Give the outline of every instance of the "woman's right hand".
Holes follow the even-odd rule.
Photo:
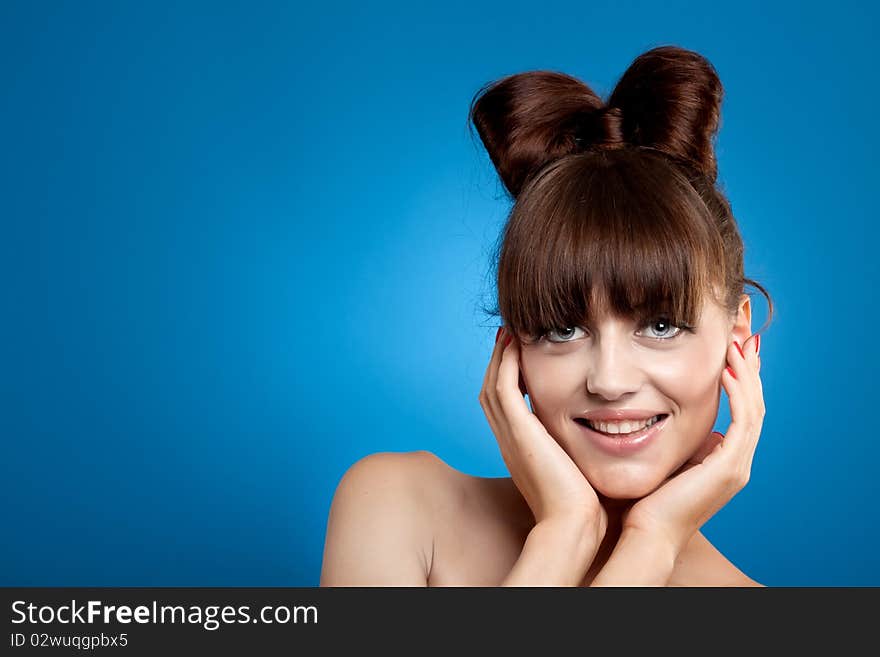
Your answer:
[[[486,372],[479,400],[500,448],[501,454],[515,484],[532,510],[537,525],[568,525],[574,528],[581,528],[589,533],[595,532],[597,549],[607,529],[607,515],[595,491],[569,456],[549,433],[539,419],[527,406],[520,385],[519,341],[502,327],[497,334],[495,346]]]

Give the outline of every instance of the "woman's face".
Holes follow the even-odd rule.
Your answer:
[[[721,391],[721,374],[726,365],[726,350],[733,339],[743,344],[750,335],[750,298],[743,294],[735,321],[711,299],[704,300],[701,316],[693,333],[656,321],[640,327],[631,321],[600,313],[595,326],[560,329],[534,344],[521,344],[521,370],[534,412],[580,469],[594,488],[607,498],[636,499],[651,493],[694,454],[711,432],[717,417]],[[636,409],[669,415],[658,434],[637,450],[624,454],[604,449],[574,418],[591,411]]]

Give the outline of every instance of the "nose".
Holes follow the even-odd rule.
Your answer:
[[[596,340],[589,350],[586,380],[589,393],[613,401],[638,390],[642,381],[642,373],[636,364],[630,343],[623,337],[608,336]]]

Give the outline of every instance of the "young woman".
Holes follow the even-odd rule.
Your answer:
[[[589,586],[608,585],[735,586],[760,585],[736,567],[702,535],[699,529],[747,483],[765,412],[760,375],[759,335],[752,335],[748,283],[770,298],[762,286],[743,275],[743,244],[729,204],[718,187],[713,141],[719,124],[722,86],[712,65],[698,54],[672,45],[649,50],[632,62],[606,103],[581,81],[558,72],[536,71],[509,76],[479,91],[468,114],[514,203],[501,239],[497,265],[498,309],[502,322],[478,398],[511,476],[504,478],[475,477],[455,470],[429,452],[371,454],[352,465],[339,484],[329,512],[321,586]],[[726,434],[712,432],[723,389],[727,392],[732,420]]]

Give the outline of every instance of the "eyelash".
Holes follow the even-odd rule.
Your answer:
[[[663,317],[659,317],[644,324],[643,328],[659,322],[663,322],[667,324],[672,328],[677,328],[680,330],[672,336],[659,338],[653,337],[648,337],[648,339],[658,342],[664,342],[674,340],[686,332],[694,333],[694,327],[685,324],[679,325],[672,325],[670,321]],[[547,335],[560,329],[550,329],[541,334],[538,341],[545,341],[551,344],[564,344],[574,340],[559,340],[555,341],[547,339]],[[565,327],[568,328],[582,328],[580,327]]]

